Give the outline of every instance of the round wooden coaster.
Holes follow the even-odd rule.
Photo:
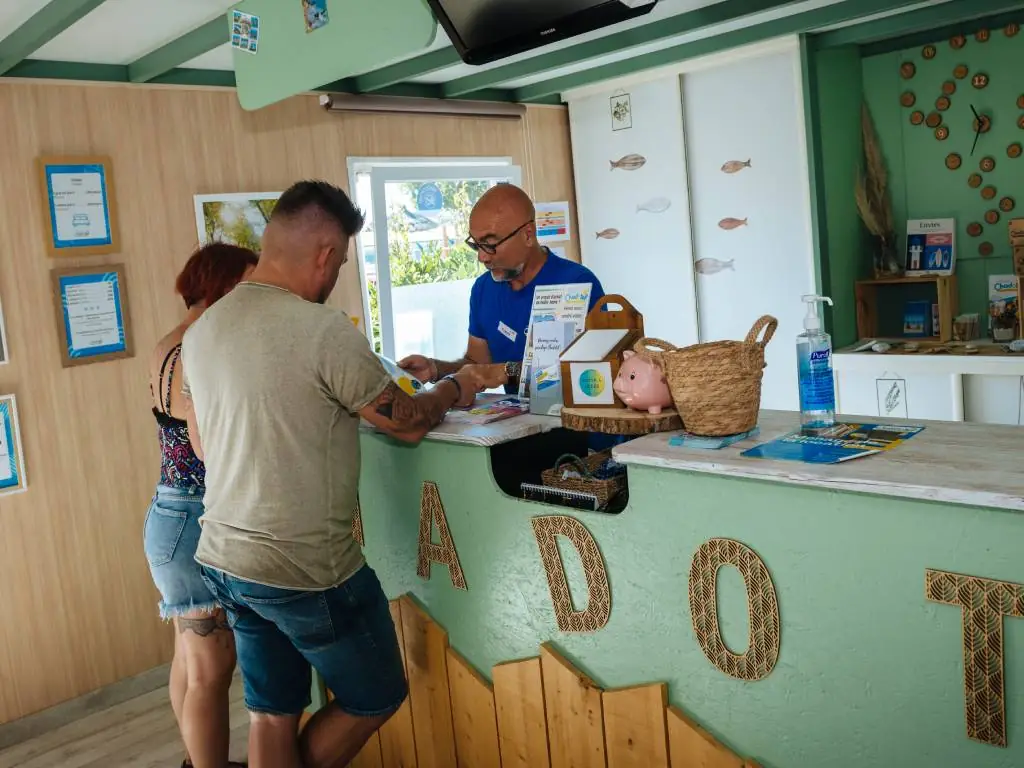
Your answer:
[[[981,235],[983,231],[983,228],[981,224],[977,222],[971,222],[966,229],[968,235],[972,237],[977,237]]]
[[[1010,23],[1005,27],[1004,32],[1007,37],[1013,37],[1017,35],[1020,31],[1020,25],[1016,23]]]
[[[1000,219],[1000,211],[993,209],[986,212],[984,216],[985,221],[990,225],[994,225],[998,223]]]
[[[1001,199],[999,203],[1000,210],[1004,212],[1012,212],[1015,208],[1015,199],[1009,196],[1006,196]]]
[[[983,73],[977,73],[972,78],[971,82],[973,87],[977,89],[985,89],[989,83],[989,78],[987,74]]]
[[[621,408],[563,408],[561,412],[562,426],[573,431],[620,435],[638,435],[682,429],[682,421],[677,411],[673,409],[667,410],[658,415]]]
[[[951,102],[948,96],[943,95],[938,98],[935,103],[936,109],[941,112],[948,110],[951,105]]]
[[[946,167],[951,170],[955,170],[961,167],[962,159],[960,155],[956,153],[950,153],[945,160]]]
[[[955,67],[953,72],[955,79],[962,79],[966,78],[969,73],[969,70],[968,66],[964,64],[960,64]]]
[[[1024,94],[1020,94],[1022,95],[1018,96],[1017,103],[1018,108],[1023,109],[1024,109]]]
[[[935,138],[940,141],[946,140],[949,136],[949,128],[945,126],[940,126],[935,129]]]
[[[983,177],[977,173],[972,173],[968,178],[968,185],[972,188],[976,188],[980,187],[983,181]]]
[[[957,35],[952,37],[950,41],[950,45],[954,50],[958,50],[963,48],[966,44],[966,37],[962,35]]]
[[[912,125],[920,125],[924,122],[925,118],[923,112],[919,111],[913,111],[910,116],[910,121]]]
[[[986,28],[982,28],[975,33],[975,40],[980,43],[985,43],[989,41],[991,32]]]
[[[1021,156],[1023,149],[1020,142],[1014,142],[1008,146],[1007,150],[1007,154],[1009,158],[1015,159]]]
[[[979,166],[980,170],[986,173],[990,172],[994,170],[996,166],[996,162],[994,158],[990,156],[986,156],[980,161]]]
[[[928,114],[925,122],[928,128],[935,128],[941,125],[942,119],[940,114],[936,112],[932,112]]]
[[[986,241],[981,243],[978,250],[979,254],[984,257],[990,256],[994,252],[994,247],[991,243]]]
[[[910,91],[907,91],[901,94],[900,101],[901,105],[906,108],[912,107],[916,102],[916,97],[914,93]]]
[[[903,79],[910,79],[914,77],[916,73],[916,66],[911,62],[904,62],[900,67],[900,74]]]
[[[997,189],[992,185],[984,187],[981,191],[981,195],[983,199],[988,200],[994,199],[997,193]]]
[[[957,87],[955,82],[951,80],[948,80],[943,83],[942,90],[947,96],[952,95],[956,92]]]
[[[934,59],[938,51],[934,45],[926,45],[922,50],[922,57],[927,60]]]
[[[1017,124],[1020,129],[1024,130],[1024,115],[1022,115],[1018,120]]]

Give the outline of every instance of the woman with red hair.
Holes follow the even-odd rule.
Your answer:
[[[160,616],[175,622],[175,647],[169,682],[171,701],[188,755],[182,767],[221,768],[237,764],[229,763],[229,689],[236,661],[233,635],[223,613],[201,577],[200,567],[194,558],[199,539],[205,484],[205,467],[190,445],[185,398],[181,391],[179,361],[183,334],[204,312],[245,278],[257,264],[257,255],[248,249],[216,242],[198,249],[190,258],[176,280],[176,291],[183,298],[187,312],[183,321],[157,343],[150,362],[150,384],[161,449],[161,475],[144,524],[144,546],[152,577],[161,595]]]

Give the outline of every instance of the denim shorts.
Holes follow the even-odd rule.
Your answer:
[[[204,511],[203,502],[204,489],[200,487],[176,488],[158,485],[144,523],[144,549],[153,579],[162,598],[159,605],[160,615],[166,619],[177,617],[196,611],[211,611],[219,607],[202,576],[200,567],[195,558],[201,530],[199,521]]]
[[[223,605],[235,636],[238,663],[243,677],[245,701],[249,711],[277,715],[299,715],[311,702],[311,669],[316,669],[333,695],[335,704],[350,715],[366,717],[390,714],[399,708],[408,693],[402,658],[388,602],[374,571],[367,564],[342,584],[325,591],[299,591],[266,586],[238,579],[215,569],[204,566],[203,575],[219,603]]]

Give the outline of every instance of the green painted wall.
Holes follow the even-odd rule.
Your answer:
[[[850,97],[862,91],[862,70],[859,49],[854,45],[815,51],[812,38],[808,38],[804,50],[806,110],[810,121],[809,135],[817,240],[821,288],[837,303],[831,314],[830,330],[835,347],[844,346],[857,341],[853,283],[869,274],[871,269],[871,243],[853,205],[853,192],[862,158],[862,145],[860,127],[860,99]]]
[[[608,687],[666,680],[671,698],[739,753],[757,758],[767,768],[861,768],[865,767],[1002,768],[1024,765],[1024,620],[1005,619],[1008,749],[971,742],[965,734],[960,611],[924,600],[924,569],[935,568],[1017,582],[1024,581],[1019,541],[1024,540],[1024,516],[1015,513],[842,493],[665,470],[630,469],[631,505],[619,516],[577,513],[502,496],[491,479],[487,450],[433,442],[411,449],[368,434],[364,437],[361,494],[367,555],[391,598],[410,590],[449,632],[451,643],[487,676],[495,663],[536,654],[539,643],[552,639],[580,668]],[[713,537],[733,537],[757,551],[772,574],[780,605],[782,636],[779,663],[767,679],[749,684],[731,679],[710,664],[698,648],[688,611],[687,582],[691,557],[702,542]],[[571,635],[558,632],[529,518],[546,514],[570,514],[588,525],[606,559],[613,601],[610,623],[595,635]],[[456,591],[439,565],[428,582],[415,575],[420,486],[423,481],[437,482],[469,589]],[[720,612],[725,640],[736,651],[746,647],[746,607],[741,578],[727,567],[719,574]],[[582,568],[570,547],[562,551],[573,592],[584,600]]]
[[[988,275],[1013,273],[1005,213],[997,225],[984,224],[983,217],[1005,194],[1015,198],[1019,206],[1011,216],[1024,216],[1024,159],[1010,160],[1005,150],[1012,141],[1024,142],[1024,131],[1017,127],[1017,120],[1024,112],[1015,105],[1018,97],[1024,93],[1024,36],[1008,38],[997,27],[986,44],[978,43],[971,35],[962,51],[953,50],[946,39],[934,40],[938,53],[933,60],[924,60],[920,46],[863,59],[863,91],[873,113],[893,183],[893,202],[896,219],[954,217],[957,221],[957,273],[960,290],[960,311],[986,313]],[[943,121],[951,128],[949,140],[937,141],[928,127],[910,125],[909,116],[914,109],[930,112],[945,80],[953,79],[953,68],[963,62],[973,72],[986,72],[992,81],[983,91],[973,88],[969,80],[956,81],[958,87]],[[979,159],[990,154],[998,162],[995,171],[985,175],[985,183],[997,186],[998,195],[995,201],[986,201],[966,183],[970,173],[978,170]],[[971,105],[994,117],[991,133],[982,136],[973,159],[970,154],[973,141]],[[949,171],[944,164],[947,153],[958,152],[965,161],[958,171]],[[917,75],[909,81],[900,78],[900,64],[909,61],[916,65]],[[913,110],[900,106],[900,94],[909,89],[918,97]],[[986,229],[981,237],[971,239],[965,231],[971,221],[981,222]],[[992,257],[982,258],[977,250],[980,243],[987,240],[996,247]]]

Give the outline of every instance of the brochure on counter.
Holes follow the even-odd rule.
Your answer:
[[[925,426],[863,423],[836,423],[832,428],[813,434],[805,434],[798,430],[743,452],[743,457],[777,460],[799,461],[814,464],[835,464],[894,449],[924,430]]]
[[[517,416],[527,412],[529,408],[529,401],[524,400],[517,397],[491,393],[478,395],[474,405],[466,409],[451,409],[447,415],[445,422],[472,425],[485,425]]]

